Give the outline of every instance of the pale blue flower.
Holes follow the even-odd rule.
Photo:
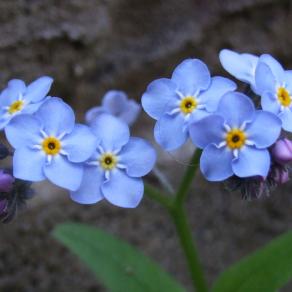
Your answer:
[[[109,90],[104,96],[102,100],[102,105],[100,106],[94,107],[87,111],[85,118],[87,123],[89,124],[94,121],[97,116],[104,113],[110,114],[119,118],[123,121],[129,125],[131,125],[135,122],[139,115],[141,108],[139,104],[134,100],[129,100],[125,92],[121,91],[113,90]]]
[[[279,136],[281,129],[281,120],[275,115],[269,112],[260,110],[256,110],[250,98],[241,93],[235,92],[224,94],[219,104],[216,114],[211,115],[195,123],[190,126],[190,136],[194,144],[200,148],[204,149],[200,161],[200,167],[203,174],[209,181],[221,181],[226,179],[233,175],[240,177],[244,177],[259,176],[266,177],[269,171],[271,162],[270,155],[267,148],[273,144]]]
[[[76,191],[71,193],[71,198],[78,203],[87,204],[92,204],[104,199],[117,206],[127,208],[133,208],[137,206],[141,200],[143,195],[144,189],[143,181],[141,177],[150,172],[154,165],[156,160],[156,153],[152,146],[144,139],[134,137],[130,137],[128,126],[120,120],[108,114],[104,114],[98,116],[91,124],[91,128],[93,132],[100,141],[96,151],[86,163],[82,182],[80,188]]]
[[[75,118],[74,113],[71,107],[58,98],[52,97],[42,104],[36,113],[32,115],[27,114],[19,115],[12,120],[5,128],[6,136],[9,142],[15,149],[13,157],[13,175],[17,178],[30,181],[41,181],[47,178],[53,183],[61,187],[71,190],[76,190],[80,185],[84,168],[82,162],[86,161],[92,154],[96,147],[98,140],[87,126],[79,124],[75,124]]]
[[[19,114],[30,114],[34,113],[45,100],[48,92],[49,92],[53,79],[47,76],[43,76],[26,86],[23,81],[18,79],[14,79],[8,82],[8,86],[1,92],[0,97],[0,129],[3,129],[10,121],[14,117]]]
[[[217,76],[211,78],[208,68],[203,62],[197,59],[187,59],[176,67],[172,75],[171,79],[164,78],[156,80],[150,83],[142,97],[142,105],[145,111],[153,118],[157,120],[154,131],[154,135],[157,142],[166,150],[175,150],[184,144],[189,136],[188,129],[188,125],[205,117],[214,112],[217,108],[218,103],[220,99],[225,93],[236,89],[235,83],[228,79]]]
[[[259,59],[255,74],[256,87],[257,91],[261,96],[261,105],[264,110],[271,112],[277,115],[282,121],[282,125],[283,129],[287,131],[292,132],[292,71],[285,71],[279,62],[269,55],[263,54]]]

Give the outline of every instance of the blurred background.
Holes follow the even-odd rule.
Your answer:
[[[218,53],[223,48],[229,48],[241,52],[260,54],[264,52],[271,53],[287,68],[292,68],[292,1],[267,0],[63,0],[0,0],[0,84],[2,89],[10,78],[20,78],[28,82],[42,75],[51,75],[55,80],[51,95],[59,96],[72,105],[82,123],[85,111],[91,107],[99,104],[104,93],[110,89],[121,89],[138,101],[149,82],[159,77],[168,77],[176,65],[184,59],[190,57],[200,58],[208,65],[212,73],[227,76],[219,64]],[[67,221],[83,222],[100,227],[130,242],[156,260],[169,272],[189,288],[190,282],[184,259],[180,251],[174,228],[168,220],[166,212],[146,198],[136,210],[123,210],[103,202],[93,206],[82,206],[70,201],[67,193],[45,182],[35,185],[36,196],[11,224],[0,226],[0,291],[8,292],[83,291],[105,291],[88,269],[51,237],[51,230],[56,224]],[[224,268],[261,246],[277,235],[292,228],[292,182],[280,187],[269,197],[250,202],[241,200],[240,194],[226,192],[221,184],[209,184],[198,174],[187,204],[190,218],[210,284]],[[175,156],[160,152],[158,166],[165,171],[174,185],[178,184],[179,174],[183,173],[184,165],[176,159],[187,159],[193,148],[187,146]],[[143,113],[133,128],[133,133],[153,141],[152,134],[153,121]],[[282,291],[292,291],[291,285]],[[151,174],[149,180],[155,181]]]

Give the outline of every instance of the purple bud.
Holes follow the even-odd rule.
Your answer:
[[[286,169],[282,167],[276,167],[274,170],[273,176],[273,180],[278,184],[283,184],[287,182],[288,180],[289,182],[289,171]]]
[[[276,161],[281,164],[285,164],[291,162],[292,160],[292,141],[289,140],[285,138],[277,141],[274,145],[272,149],[272,156],[274,159]]]
[[[13,184],[15,180],[13,176],[7,173],[5,173],[3,169],[0,169],[0,192],[5,192],[7,193],[11,191],[13,186]]]

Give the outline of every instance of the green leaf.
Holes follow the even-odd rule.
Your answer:
[[[292,232],[289,232],[273,240],[269,244],[243,259],[229,268],[221,274],[214,285],[213,292],[272,292],[276,291],[285,285],[292,277]]]
[[[180,292],[186,291],[180,285],[165,272],[153,261],[128,244],[98,229],[80,224],[67,223],[59,225],[55,228],[53,235],[73,252],[77,255],[90,267],[97,277],[110,291],[117,292],[145,292],[157,291]]]

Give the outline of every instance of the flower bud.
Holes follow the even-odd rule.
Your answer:
[[[291,162],[292,160],[292,141],[289,140],[285,138],[277,141],[274,145],[271,152],[273,157],[275,161],[281,164],[285,164]]]
[[[8,173],[5,173],[3,169],[0,169],[0,192],[4,192],[7,193],[11,191],[12,190],[13,184],[15,180],[13,176]]]

